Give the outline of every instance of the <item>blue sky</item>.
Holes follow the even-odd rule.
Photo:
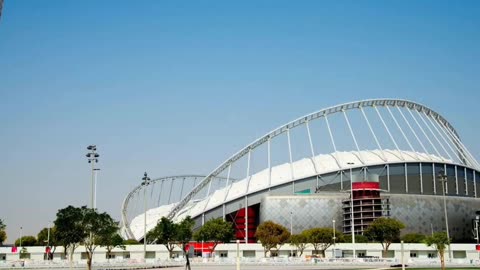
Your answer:
[[[476,1],[132,1],[6,1],[0,23],[0,146],[4,154],[0,156],[1,204],[0,216],[7,225],[8,243],[19,237],[21,225],[25,234],[35,234],[55,218],[56,211],[70,204],[78,206],[87,204],[90,194],[90,171],[85,157],[87,144],[97,144],[101,156],[99,166],[98,207],[118,219],[123,198],[140,180],[146,169],[152,177],[189,173],[207,173],[236,151],[273,128],[307,113],[340,103],[367,98],[390,97],[409,99],[428,105],[451,121],[475,156],[479,157],[478,133],[480,69],[480,4]]]

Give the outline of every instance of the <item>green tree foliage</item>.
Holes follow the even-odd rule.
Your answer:
[[[307,237],[305,233],[303,232],[299,234],[294,234],[290,236],[290,240],[289,241],[291,245],[295,246],[296,250],[299,255],[296,256],[301,257],[308,243]]]
[[[7,235],[5,229],[6,229],[6,225],[4,224],[2,219],[0,219],[0,246],[3,245],[4,241],[7,239]]]
[[[39,246],[43,246],[48,244],[53,247],[57,246],[56,232],[56,228],[55,227],[51,227],[49,233],[49,228],[43,228],[37,235],[37,245]]]
[[[57,243],[56,234],[56,229],[55,227],[51,227],[49,233],[49,228],[43,228],[37,235],[37,245],[40,246],[45,246],[50,245],[51,249],[48,259],[53,259],[53,254],[54,256],[56,248],[59,244]]]
[[[135,239],[128,239],[123,241],[123,245],[137,245],[141,243]]]
[[[428,246],[433,246],[437,251],[439,255],[441,264],[441,270],[445,270],[445,258],[444,254],[446,249],[450,244],[450,240],[447,236],[447,232],[437,232],[430,236],[426,236],[425,240],[425,244]]]
[[[405,228],[405,225],[401,222],[393,218],[382,217],[377,219],[369,225],[365,232],[365,236],[367,236],[370,240],[381,243],[383,250],[383,257],[387,257],[386,256],[388,249],[392,242],[400,240],[400,233],[401,229]]]
[[[21,239],[21,245],[20,244],[20,238],[16,239],[15,244],[15,246],[31,246],[35,246],[37,244],[37,240],[35,236],[23,236]]]
[[[314,228],[304,231],[304,232],[307,238],[307,242],[313,245],[316,255],[320,250],[320,255],[324,257],[325,257],[325,250],[333,244],[333,229],[331,228]],[[335,229],[335,234],[336,238],[341,239],[343,238],[343,234]]]
[[[75,250],[81,242],[85,239],[86,235],[83,226],[83,212],[86,207],[79,208],[71,206],[58,210],[54,224],[56,228],[56,235],[58,244],[64,247],[65,256],[70,255],[70,262],[74,261],[73,260],[73,254]]]
[[[101,246],[105,246],[107,251],[106,255],[108,259],[109,258],[113,249],[117,247],[122,249],[124,250],[126,249],[123,238],[115,231],[112,235],[104,235],[99,237],[99,242]]]
[[[57,217],[54,222],[56,229],[55,235],[57,240],[70,254],[70,261],[72,261],[72,255],[76,247],[80,244],[84,244],[87,255],[87,266],[89,270],[91,269],[93,253],[97,246],[101,246],[103,244],[108,245],[104,242],[110,237],[114,237],[116,232],[118,231],[118,223],[111,218],[107,213],[99,213],[95,210],[85,206],[79,207],[68,206],[67,208],[61,209],[57,212]]]
[[[355,243],[369,243],[369,240],[365,235],[357,234],[355,236]],[[338,238],[339,242],[347,243],[351,243],[352,241],[352,236],[350,235],[345,235],[344,234],[343,239],[339,239]]]
[[[214,242],[214,245],[212,249],[212,252],[219,243],[227,243],[231,241],[234,237],[234,229],[232,223],[224,221],[223,218],[215,218],[217,219],[212,219],[208,221],[195,233],[194,233],[193,237],[195,241],[207,241]]]
[[[193,232],[193,227],[195,223],[193,219],[189,216],[188,216],[182,220],[176,227],[177,227],[176,234],[176,240],[177,244],[181,247],[185,254],[186,258],[186,269],[191,270],[189,258],[188,254],[187,245],[192,238]]]
[[[87,264],[88,270],[91,270],[92,260],[95,249],[99,246],[107,246],[107,248],[113,249],[112,245],[117,245],[113,242],[113,238],[116,237],[118,229],[118,224],[107,212],[99,213],[94,209],[83,207],[81,207],[83,216],[82,225],[85,237],[83,241],[87,255]],[[124,241],[120,241],[119,246],[122,242]]]
[[[405,234],[402,238],[402,239],[404,242],[405,243],[423,243],[425,240],[426,236],[422,234],[418,233],[411,233],[409,234]]]
[[[261,243],[264,248],[264,256],[266,257],[268,252],[269,252],[273,249],[279,250],[281,246],[287,242],[290,237],[290,233],[287,228],[283,226],[272,221],[265,221],[258,226],[256,232],[255,236]]]
[[[178,224],[172,223],[174,222],[164,216],[157,223],[157,224],[152,230],[148,232],[146,238],[148,243],[162,244],[166,247],[169,253],[169,258],[172,258],[172,253],[176,243],[177,239],[176,237]]]

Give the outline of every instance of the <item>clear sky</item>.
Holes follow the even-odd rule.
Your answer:
[[[6,0],[0,20],[0,179],[0,217],[7,224],[8,244],[19,238],[21,225],[24,235],[34,235],[54,219],[57,210],[68,205],[86,205],[90,197],[90,168],[85,156],[87,144],[96,144],[101,155],[97,203],[100,210],[109,212],[118,220],[123,197],[139,182],[145,169],[151,177],[190,173],[206,174],[232,154],[269,130],[307,113],[340,103],[367,98],[390,97],[410,99],[427,105],[444,115],[458,130],[464,141],[478,159],[480,151],[478,137],[480,66],[480,1],[145,1],[20,1]]]

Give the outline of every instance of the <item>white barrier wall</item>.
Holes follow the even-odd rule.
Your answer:
[[[95,250],[94,257],[94,263],[102,263],[115,261],[144,262],[143,245],[128,245],[125,249],[115,248],[110,259],[106,255],[107,253],[105,248],[99,247]],[[45,262],[45,247],[25,247],[26,251],[20,259],[19,248],[13,253],[11,247],[0,247],[0,265],[18,261],[24,261],[28,263],[36,263]],[[430,259],[437,256],[436,250],[423,244],[404,244],[404,257],[406,263]],[[451,251],[452,256],[451,261],[461,263],[480,259],[480,253],[475,249],[475,244],[451,244]],[[382,248],[380,244],[373,243],[365,244],[356,244],[355,247],[357,257],[378,258],[382,258]],[[260,259],[264,257],[263,247],[259,244],[240,244],[239,249],[241,257],[247,259]],[[237,248],[236,244],[220,244],[215,249],[214,258],[220,260],[230,260],[236,257]],[[152,261],[164,261],[168,260],[168,250],[162,245],[147,245],[147,262]],[[337,257],[352,258],[352,244],[341,243],[335,246]],[[401,257],[401,244],[392,244],[389,249],[389,254],[388,259],[399,261]],[[85,247],[81,246],[75,250],[73,258],[74,262],[81,263],[86,263]],[[283,245],[278,252],[278,257],[288,257],[292,251],[296,253],[295,248],[289,245]],[[65,261],[62,247],[57,247],[54,256],[53,261]],[[302,258],[308,259],[313,254],[313,250],[309,245],[303,253]],[[326,259],[333,258],[334,253],[333,247],[331,247],[325,251]],[[181,250],[177,247],[174,251],[174,257],[183,257]],[[447,260],[449,260],[448,250],[445,255]]]

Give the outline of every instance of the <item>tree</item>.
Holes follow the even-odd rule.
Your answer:
[[[56,235],[58,244],[64,247],[64,252],[65,256],[70,255],[70,261],[72,264],[74,250],[78,247],[79,243],[85,239],[86,235],[83,229],[83,217],[82,208],[86,210],[85,206],[81,208],[71,206],[61,209],[57,212],[56,219],[54,222],[56,229]]]
[[[355,243],[368,243],[369,241],[369,240],[365,235],[357,234],[355,236]],[[352,241],[352,236],[350,235],[344,235],[342,240],[340,238],[338,242],[349,243],[353,242]]]
[[[21,246],[35,246],[37,242],[37,240],[35,236],[22,236],[21,239]],[[15,242],[15,246],[20,246],[20,238],[17,238]]]
[[[149,243],[161,244],[165,246],[169,253],[169,258],[172,258],[172,253],[176,243],[176,236],[178,224],[173,223],[171,220],[163,216],[157,223],[157,224],[152,230],[148,232],[146,238]]]
[[[128,239],[123,241],[123,245],[137,245],[141,243],[135,239]]]
[[[334,232],[332,228],[315,228],[307,230],[305,232],[307,238],[307,242],[313,245],[316,255],[320,250],[320,254],[324,257],[325,257],[325,250],[333,244],[333,232]],[[343,234],[336,230],[335,229],[335,234],[336,238],[341,239],[343,238]]]
[[[4,241],[7,239],[7,236],[5,231],[4,230],[0,230],[0,246],[2,246]]]
[[[187,216],[177,225],[175,238],[177,243],[182,249],[183,250],[186,257],[186,269],[191,270],[188,254],[187,246],[189,242],[192,238],[193,231],[193,227],[195,223],[193,219],[189,216]]]
[[[294,234],[290,236],[290,244],[296,247],[297,252],[299,253],[298,257],[302,256],[303,253],[308,243],[306,234],[303,232],[299,234]]]
[[[106,255],[108,259],[111,257],[111,253],[114,248],[118,247],[124,250],[126,249],[123,238],[116,232],[114,232],[113,235],[107,235],[101,236],[99,242],[101,246],[105,246],[107,251]]]
[[[234,235],[234,229],[232,223],[224,221],[223,218],[215,218],[217,219],[212,219],[206,222],[193,236],[195,241],[210,241],[214,243],[212,250],[212,253],[215,249],[219,243],[224,243],[229,242],[233,239]]]
[[[392,242],[400,240],[400,230],[406,227],[402,222],[392,218],[381,217],[372,222],[368,227],[365,232],[365,234],[370,240],[381,243],[383,250],[383,257],[386,257],[387,253],[388,253],[388,249]]]
[[[4,244],[3,243],[7,238],[6,231],[5,233],[6,226],[3,222],[2,218],[1,220],[0,218],[0,246]]]
[[[445,270],[445,255],[444,257],[445,250],[448,245],[450,245],[450,240],[447,236],[447,232],[437,232],[432,235],[425,238],[425,244],[428,246],[433,246],[437,251],[439,255],[441,264],[441,270]]]
[[[59,245],[56,238],[56,229],[57,228],[54,227],[50,228],[43,228],[37,235],[37,244],[38,246],[49,245],[50,249],[50,251],[48,254],[48,260],[54,259],[53,258],[54,253],[55,255],[56,247]]]
[[[423,243],[426,237],[425,235],[418,233],[411,233],[409,234],[405,234],[402,238],[402,239],[404,242],[405,243]]]
[[[80,209],[82,210],[83,218],[81,227],[83,228],[84,234],[86,236],[83,240],[83,244],[85,248],[87,255],[87,264],[88,270],[91,270],[93,254],[97,246],[103,246],[111,245],[116,244],[112,240],[119,228],[117,223],[107,212],[99,213],[94,209],[83,207]],[[124,241],[120,241],[121,244]],[[114,249],[111,246],[110,249]]]
[[[264,248],[264,256],[266,257],[267,253],[274,249],[279,250],[281,246],[289,240],[290,236],[290,232],[283,226],[272,221],[265,221],[258,226],[256,232],[255,236],[261,243]]]
[[[74,250],[80,244],[84,244],[87,255],[87,266],[89,270],[91,269],[93,253],[97,246],[102,245],[101,241],[113,236],[118,230],[118,223],[111,218],[107,213],[98,213],[95,209],[87,208],[86,206],[78,207],[68,206],[67,208],[61,209],[57,212],[57,218],[54,222],[56,229],[56,236],[58,241],[65,249],[65,251],[69,250],[71,263]]]

